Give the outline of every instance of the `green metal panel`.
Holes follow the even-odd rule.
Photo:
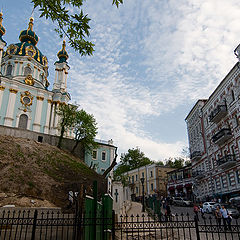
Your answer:
[[[94,240],[94,207],[94,199],[92,197],[86,196],[85,201],[85,216],[84,221],[86,224],[84,228],[84,239],[87,240]]]

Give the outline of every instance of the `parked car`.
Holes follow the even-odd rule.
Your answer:
[[[183,206],[192,206],[193,205],[192,201],[185,199],[181,197],[176,197],[173,199],[173,203],[174,205]]]
[[[239,211],[235,208],[232,206],[228,204],[224,204],[216,203],[212,206],[212,212],[214,216],[215,214],[215,213],[217,206],[221,209],[221,206],[224,205],[224,206],[227,210],[228,213],[234,218],[238,218],[240,215]]]
[[[206,213],[211,213],[212,212],[212,208],[215,203],[216,202],[204,202],[203,205],[203,212]]]
[[[229,201],[230,205],[234,206],[233,207],[238,209],[239,211],[240,209],[240,197],[233,197],[235,198],[230,198]]]

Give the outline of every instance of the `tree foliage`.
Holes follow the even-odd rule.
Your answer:
[[[59,125],[60,127],[60,135],[57,147],[60,148],[61,148],[62,141],[64,134],[69,128],[73,127],[73,126],[75,122],[75,118],[78,106],[69,104],[62,104],[56,109],[56,113],[59,115],[60,119]]]
[[[182,167],[191,165],[191,161],[187,160],[185,160],[181,157],[177,157],[175,158],[170,158],[166,160],[165,165],[166,166],[174,168],[182,168]]]
[[[33,4],[34,4],[34,8],[38,8],[40,12],[40,17],[45,17],[43,18],[49,19],[58,25],[55,29],[61,39],[64,36],[66,36],[71,47],[82,55],[92,55],[93,51],[94,44],[86,39],[89,37],[90,33],[89,31],[90,29],[89,23],[91,19],[83,12],[82,7],[85,0],[32,0]],[[118,6],[123,3],[123,0],[113,0],[111,4]]]
[[[57,108],[56,113],[59,115],[60,119],[59,124],[60,130],[60,134],[59,141],[57,146],[61,149],[62,140],[65,133],[70,130],[74,129],[75,137],[75,144],[72,150],[72,154],[73,153],[80,141],[83,146],[85,148],[83,149],[88,151],[95,147],[97,147],[97,142],[96,144],[94,140],[97,133],[97,124],[95,119],[93,115],[89,114],[85,111],[83,109],[79,110],[77,105],[66,104],[62,104]]]
[[[115,171],[114,172],[114,178],[121,177],[122,174],[128,171],[141,167],[152,163],[152,162],[148,157],[147,158],[143,152],[141,152],[139,148],[134,149],[133,147],[133,149],[129,149],[127,153],[122,154],[119,165]]]
[[[94,140],[97,133],[97,124],[96,120],[92,114],[88,114],[85,110],[81,109],[82,110],[77,111],[75,117],[74,131],[75,135],[75,145],[72,150],[72,154],[76,148],[80,142],[81,142],[85,150],[90,151],[94,148],[98,147],[97,146],[97,144]]]

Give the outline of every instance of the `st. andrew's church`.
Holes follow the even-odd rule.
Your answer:
[[[62,49],[57,53],[55,65],[55,78],[52,90],[48,89],[49,85],[48,78],[48,61],[46,56],[37,48],[38,38],[37,34],[33,30],[33,18],[30,18],[27,29],[22,31],[19,36],[20,42],[6,46],[3,36],[6,31],[2,23],[3,14],[0,12],[0,64],[1,68],[0,75],[0,134],[7,135],[30,138],[41,142],[45,142],[56,145],[53,139],[57,139],[60,134],[59,129],[59,116],[56,112],[57,107],[61,104],[68,103],[70,99],[70,95],[67,91],[67,79],[69,67],[67,63],[68,55],[66,51],[66,44],[63,40]],[[116,147],[113,144],[112,140],[107,141],[94,139],[98,144],[98,148],[94,149],[92,153],[85,152],[84,161],[89,166],[95,166],[95,171],[101,174],[110,166],[113,160]],[[65,136],[69,143],[69,148],[72,149],[74,135],[74,131],[68,131]],[[111,189],[111,182],[109,179],[108,184],[108,189]]]
[[[49,83],[48,80],[48,61],[46,56],[37,48],[38,38],[37,34],[33,30],[33,18],[30,19],[27,29],[22,31],[19,36],[20,43],[11,44],[4,50],[6,43],[2,37],[6,31],[2,23],[2,13],[0,13],[0,62],[1,70],[0,93],[0,125],[10,127],[19,128],[41,133],[53,135],[58,135],[58,124],[59,118],[55,110],[59,104],[66,103],[70,100],[70,96],[66,88],[69,67],[67,63],[68,55],[65,48],[66,46],[65,41],[63,41],[62,48],[57,54],[58,59],[55,63],[55,79],[52,91],[48,90]]]

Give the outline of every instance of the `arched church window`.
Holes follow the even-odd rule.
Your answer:
[[[24,72],[24,76],[26,76],[31,75],[32,71],[32,70],[28,65],[26,68],[25,66]]]
[[[27,129],[28,117],[26,114],[22,114],[21,116],[20,114],[19,122],[19,126],[18,127],[22,129]]]
[[[7,76],[12,75],[12,65],[10,63],[7,67],[6,74]]]

